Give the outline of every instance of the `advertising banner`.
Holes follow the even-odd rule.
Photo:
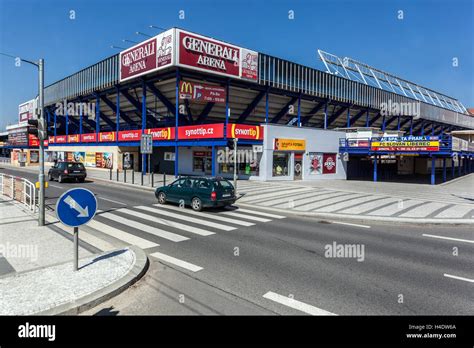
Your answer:
[[[304,151],[306,147],[305,146],[306,143],[305,140],[299,139],[291,139],[275,138],[274,141],[274,150],[279,151]]]
[[[253,80],[257,81],[258,71],[258,54],[257,52],[242,48],[241,51],[241,57],[242,61],[241,66],[241,77],[247,79]]]
[[[210,85],[199,83],[184,81],[180,81],[179,94],[179,99],[187,99],[193,101],[200,102],[204,102],[225,103],[226,97],[226,89],[223,87]]]
[[[28,146],[29,144],[29,139],[26,126],[21,128],[17,128],[8,130],[8,144],[11,146]]]
[[[173,62],[174,28],[167,31],[134,46],[120,53],[120,81],[122,81],[158,70],[171,65]]]
[[[127,130],[125,131],[119,131],[118,136],[118,141],[140,141],[141,134],[141,130]]]
[[[439,141],[438,137],[434,136],[409,136],[407,137],[392,137],[372,138],[371,147],[371,151],[386,151],[390,152],[431,151],[435,152],[439,150]]]
[[[81,142],[97,142],[96,133],[88,133],[86,134],[82,134],[81,137]]]
[[[161,128],[145,129],[145,133],[148,134],[152,134],[152,139],[155,140],[174,140],[175,138],[175,128],[173,127],[169,127],[165,128]]]
[[[325,154],[327,153],[323,154],[323,168],[322,170],[323,174],[334,174],[336,173],[337,159],[337,154]]]
[[[115,132],[100,132],[99,135],[99,142],[111,142],[115,141]]]
[[[96,153],[94,152],[86,152],[85,154],[84,165],[87,167],[95,167],[96,165]]]
[[[31,151],[30,152],[30,163],[38,163],[39,161],[39,151],[35,151],[33,150]]]
[[[62,151],[59,151],[55,154],[57,154],[57,160],[60,161],[64,161],[68,158],[67,157],[66,153]]]
[[[34,110],[36,101],[37,100],[33,99],[31,100],[19,105],[19,124],[27,124],[27,121],[34,118]]]
[[[72,152],[73,161],[84,163],[85,161],[85,152],[77,151],[76,152]]]
[[[101,153],[97,152],[96,155],[96,167],[99,168],[105,168],[109,169],[113,167],[113,154],[111,153]]]
[[[68,135],[68,143],[76,143],[80,141],[80,136],[79,134],[75,134],[73,135]]]
[[[452,150],[455,151],[468,151],[469,149],[469,142],[466,140],[453,136],[452,139]]]
[[[197,139],[218,138],[222,138],[224,135],[224,124],[206,124],[204,125],[188,126],[178,127],[178,139],[182,140],[191,139]]]
[[[55,137],[55,143],[67,143],[67,139],[66,135],[59,135]]]
[[[309,172],[310,175],[317,175],[322,174],[323,160],[323,154],[321,153],[316,153],[313,152],[309,153],[309,161],[310,165]]]
[[[259,126],[246,125],[242,124],[228,124],[227,129],[227,137],[230,138],[248,139],[257,140],[263,140],[263,127]]]
[[[48,138],[49,144],[54,144],[55,142],[55,137],[53,136],[49,136]]]
[[[72,152],[65,152],[65,157],[68,162],[70,162],[74,161],[74,153]]]
[[[36,136],[32,134],[28,134],[28,145],[31,147],[39,147],[39,140]]]

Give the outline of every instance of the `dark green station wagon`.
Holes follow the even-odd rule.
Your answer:
[[[233,204],[236,200],[235,191],[234,187],[228,180],[218,177],[185,177],[179,179],[168,185],[157,188],[155,194],[160,204],[164,204],[167,202],[173,202],[177,203],[184,202],[185,205],[190,205],[194,211],[200,211],[204,208],[209,207],[223,207]]]

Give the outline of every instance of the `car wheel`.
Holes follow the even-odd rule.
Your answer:
[[[163,192],[159,192],[158,197],[158,202],[161,204],[165,204],[166,202],[166,194]]]
[[[191,206],[194,211],[201,211],[202,209],[202,204],[201,200],[197,197],[195,197],[192,199]]]
[[[53,177],[52,177],[51,173],[48,173],[48,179],[49,181],[53,181]]]
[[[59,174],[58,179],[58,183],[63,183],[64,181],[64,180],[61,174],[60,176]]]

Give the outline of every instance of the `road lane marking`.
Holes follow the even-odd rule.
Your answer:
[[[104,197],[97,196],[98,199],[99,197],[99,199],[114,203],[117,203],[118,204],[127,206],[127,204],[119,201],[112,200],[107,198],[102,198]]]
[[[143,219],[160,224],[179,229],[199,235],[204,236],[215,234],[216,233],[188,225],[179,223],[153,216],[141,213],[133,210],[127,209],[121,209],[118,211]]]
[[[226,211],[221,214],[231,215],[229,216],[237,217],[250,220],[261,222],[268,222],[273,220],[262,218],[245,214],[234,212]]]
[[[302,302],[288,297],[280,295],[276,293],[269,291],[263,297],[289,307],[311,315],[316,315],[320,316],[325,315],[338,315],[316,307]]]
[[[446,274],[443,275],[446,277],[451,278],[459,280],[461,280],[469,282],[474,283],[474,279],[471,279],[457,276]]]
[[[273,214],[268,213],[264,212],[250,210],[248,209],[240,208],[232,211],[237,212],[241,212],[254,214],[278,219],[282,219],[286,218],[285,216]]]
[[[52,184],[47,184],[50,186],[57,188],[63,189],[65,187],[61,186],[60,186]]]
[[[111,220],[125,225],[151,234],[174,242],[178,242],[190,239],[189,238],[167,231],[160,229],[131,220],[112,213],[104,213],[100,215],[100,216]]]
[[[144,206],[137,206],[139,207],[135,207],[135,208],[147,210],[151,211],[156,214],[159,214],[191,222],[207,226],[207,227],[211,227],[227,231],[235,230],[237,228],[235,227],[229,226],[212,222],[199,219],[188,216],[177,214],[157,208],[152,208]]]
[[[199,266],[190,263],[173,257],[159,252],[155,252],[149,255],[151,256],[161,260],[191,271],[196,272],[202,270],[203,268]]]
[[[174,206],[166,205],[156,205],[162,208],[163,208],[175,211],[184,212],[187,214],[196,215],[194,216],[199,216],[216,220],[230,223],[248,227],[251,226],[255,225],[255,223],[244,221],[223,217],[218,214],[207,213],[203,212],[198,212],[188,209],[184,210],[184,208],[179,208]],[[154,209],[150,207],[150,211],[154,211]]]
[[[338,224],[351,226],[365,228],[371,228],[371,226],[358,224],[344,222],[334,221],[327,221],[334,224]]]
[[[100,232],[106,234],[129,244],[137,246],[144,249],[155,247],[160,245],[150,241],[121,230],[103,223],[95,220],[92,220],[86,225]]]
[[[448,237],[436,235],[426,234],[422,234],[422,236],[434,238],[444,239],[449,240],[463,242],[470,243],[474,243],[474,240],[459,239],[457,238]]]

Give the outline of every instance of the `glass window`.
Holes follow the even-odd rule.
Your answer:
[[[202,188],[206,189],[210,188],[210,182],[207,180],[201,179],[200,181],[199,179],[198,185],[197,183],[198,187],[198,188]]]
[[[289,161],[290,157],[290,153],[277,152],[273,152],[273,161],[272,176],[288,176]]]
[[[177,180],[171,184],[172,187],[176,187],[180,188],[184,186],[185,180],[186,179],[179,179]]]
[[[186,178],[188,179],[185,179],[184,183],[184,187],[188,188],[192,188],[193,187],[194,179]]]
[[[217,180],[216,182],[215,180],[215,185],[219,187],[226,188],[233,188],[233,186],[229,181],[225,180]]]

